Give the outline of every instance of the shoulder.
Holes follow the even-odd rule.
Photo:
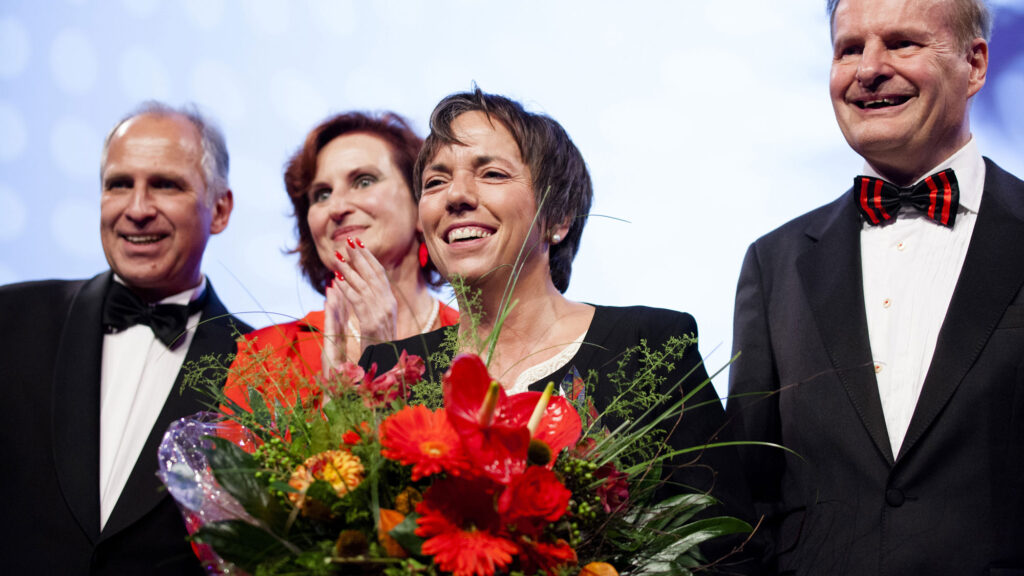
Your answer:
[[[643,306],[630,306],[620,307],[595,305],[595,312],[590,331],[588,331],[587,340],[593,339],[602,341],[617,340],[629,340],[635,343],[642,339],[653,341],[663,341],[673,336],[697,336],[697,323],[693,316],[687,313],[668,309]]]
[[[983,196],[983,205],[986,198],[992,198],[1004,206],[1010,212],[1019,218],[1024,219],[1024,181],[1003,169],[998,165],[986,157],[985,162],[986,166],[985,183],[985,196]]]
[[[790,243],[797,239],[803,239],[809,234],[813,234],[828,225],[848,211],[856,212],[848,190],[840,196],[828,203],[794,218],[757,239],[752,246],[765,247],[776,247]]]
[[[81,287],[86,280],[57,280],[42,280],[22,282],[0,286],[0,296],[4,301],[27,300],[42,300],[55,298],[70,299]]]
[[[258,341],[261,345],[285,343],[291,342],[303,335],[322,334],[324,325],[324,315],[323,310],[311,312],[304,317],[294,321],[271,325],[253,330],[245,335],[246,342]]]

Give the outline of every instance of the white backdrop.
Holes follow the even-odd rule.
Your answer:
[[[734,286],[746,246],[760,235],[843,192],[861,166],[836,127],[827,92],[830,50],[824,1],[765,2],[761,0],[685,2],[414,0],[405,1],[137,0],[1,1],[0,21],[0,283],[52,277],[88,277],[106,268],[99,240],[99,156],[103,135],[116,120],[142,100],[156,98],[176,105],[193,100],[219,121],[227,136],[236,207],[227,231],[211,240],[203,267],[229,308],[257,327],[300,315],[321,305],[320,297],[301,281],[294,257],[282,253],[296,241],[281,178],[282,165],[313,125],[330,113],[352,109],[391,109],[409,117],[422,135],[435,102],[476,82],[485,90],[508,95],[561,121],[582,151],[595,181],[596,201],[574,268],[570,298],[605,304],[644,304],[689,311],[699,320],[702,350],[712,368],[728,361]],[[1018,175],[1024,175],[1024,0],[1000,0],[988,84],[974,105],[974,132],[986,154]],[[720,376],[715,383],[724,395],[726,380]]]

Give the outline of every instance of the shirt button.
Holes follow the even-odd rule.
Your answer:
[[[882,370],[882,365],[879,363],[875,363],[874,366],[874,372],[877,374],[881,372]]]
[[[882,306],[887,309],[891,307],[892,301],[890,298],[887,298],[882,301]]]

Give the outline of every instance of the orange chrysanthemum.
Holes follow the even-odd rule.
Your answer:
[[[312,456],[294,470],[289,481],[290,485],[301,493],[289,493],[287,497],[301,509],[304,502],[305,492],[316,479],[329,483],[334,489],[338,496],[343,496],[357,487],[362,480],[365,470],[359,458],[346,450],[330,450]]]
[[[442,410],[434,412],[421,405],[406,407],[384,420],[380,428],[380,439],[382,447],[382,455],[390,459],[399,461],[402,465],[412,465],[412,481],[444,471],[456,476],[469,468],[468,458],[463,451],[458,434],[449,422],[446,413]]]

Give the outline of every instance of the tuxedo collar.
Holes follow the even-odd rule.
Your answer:
[[[191,363],[197,362],[204,356],[212,354],[221,356],[237,352],[234,340],[236,326],[210,284],[206,284],[209,296],[183,365],[168,396],[163,401],[163,408],[148,436],[139,457],[103,530],[101,540],[105,540],[136,522],[156,507],[164,499],[170,497],[156,475],[158,467],[157,450],[166,430],[173,421],[208,408],[208,403],[213,400],[205,397],[198,391],[184,388],[184,376]],[[247,326],[240,324],[236,328],[241,331],[249,331]]]
[[[939,334],[934,354],[917,404],[900,451],[901,455],[908,453],[927,431],[976,361],[1009,305],[1024,286],[1024,245],[1016,240],[1024,236],[1024,183],[986,159],[986,176],[984,194],[964,264]]]
[[[881,456],[891,465],[893,457],[874,373],[865,312],[859,237],[861,226],[860,218],[851,196],[848,192],[826,208],[824,218],[818,219],[804,231],[811,243],[797,259],[796,266],[815,320],[815,326],[834,371]]]
[[[86,281],[72,299],[58,343],[52,399],[53,403],[52,414],[53,456],[58,479],[65,500],[84,533],[94,544],[99,536],[99,434],[101,345],[103,339],[102,306],[112,275],[108,272]]]
[[[149,435],[139,458],[101,535],[99,528],[99,455],[100,371],[103,335],[101,312],[104,298],[113,276],[108,271],[86,281],[73,298],[59,339],[53,386],[52,428],[54,461],[62,495],[82,530],[93,544],[108,538],[139,520],[168,496],[155,474],[157,468],[156,451],[165,430],[174,419],[191,414],[204,408],[203,399],[194,391],[182,389],[184,370],[180,372],[159,416]],[[186,365],[208,354],[230,354],[236,351],[233,338],[235,331],[246,332],[251,329],[229,315],[210,284],[206,284],[210,294],[203,310],[200,323],[185,359]]]

